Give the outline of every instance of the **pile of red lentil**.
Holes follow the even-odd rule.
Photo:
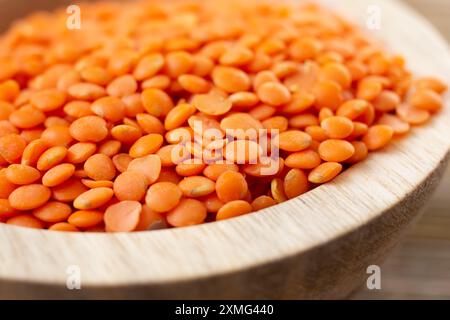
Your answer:
[[[0,40],[0,221],[12,225],[61,231],[126,232],[193,225],[230,218],[266,208],[296,197],[338,176],[342,170],[365,159],[369,152],[384,148],[393,138],[407,134],[413,125],[421,125],[442,108],[442,96],[448,87],[437,78],[413,79],[402,57],[390,54],[356,27],[329,11],[313,4],[293,4],[259,1],[172,1],[117,2],[81,5],[81,30],[67,28],[68,14],[63,10],[52,13],[39,12],[14,24]],[[255,141],[244,135],[230,137],[225,131],[232,129],[265,129],[276,134],[279,153],[269,155],[263,160]],[[208,139],[194,130],[195,121],[220,133],[219,137]],[[173,159],[174,148],[180,148],[192,157]],[[277,164],[276,170],[270,175],[262,173],[268,162]],[[227,151],[242,146],[245,154],[238,156]],[[251,156],[251,150],[257,150],[257,158]]]

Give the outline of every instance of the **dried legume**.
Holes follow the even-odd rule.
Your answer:
[[[75,32],[67,32],[64,11],[46,14],[44,19],[27,18],[16,23],[0,40],[0,221],[13,225],[59,231],[126,232],[201,224],[207,221],[222,220],[264,209],[299,196],[319,185],[333,180],[346,168],[367,158],[371,152],[385,147],[395,138],[426,122],[444,107],[442,95],[449,88],[442,80],[432,77],[414,80],[402,57],[392,55],[341,18],[316,5],[267,3],[263,0],[239,1],[212,1],[186,0],[187,6],[172,1],[152,3],[151,20],[147,16],[148,5],[145,0],[127,3],[82,4],[84,28]]]

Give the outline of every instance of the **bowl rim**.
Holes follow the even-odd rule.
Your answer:
[[[224,221],[183,228],[147,232],[107,234],[67,233],[28,229],[0,224],[0,281],[11,281],[53,285],[65,285],[68,276],[67,267],[74,265],[81,267],[83,286],[91,287],[139,284],[158,284],[185,281],[226,274],[285,259],[333,241],[342,236],[359,228],[380,216],[418,187],[447,157],[450,145],[450,113],[450,98],[447,93],[445,100],[447,106],[425,126],[416,128],[404,139],[394,141],[389,147],[372,155],[363,162],[352,167],[331,183],[323,185],[299,197],[260,212]],[[414,50],[404,56],[416,66],[420,63],[422,70],[438,75],[450,82],[450,56],[447,43],[427,21],[404,4],[390,0],[376,0],[387,19],[385,23],[389,32],[380,32],[378,36],[395,48],[395,39],[400,35],[404,36],[406,47],[415,48],[414,39],[421,39],[421,50]],[[370,0],[357,1],[340,1],[336,11],[342,11],[351,4],[352,12],[365,12],[364,8],[376,1]],[[401,52],[400,46],[396,51]]]

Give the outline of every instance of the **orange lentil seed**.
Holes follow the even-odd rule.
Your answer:
[[[88,158],[84,164],[84,169],[88,177],[95,180],[112,180],[115,176],[115,167],[110,157],[106,155],[102,154],[95,154]]]
[[[100,117],[96,116],[86,116],[76,120],[71,124],[70,129],[70,133],[75,140],[82,142],[99,142],[106,138],[108,134],[108,129],[106,125],[106,121]]]
[[[309,135],[301,131],[292,130],[280,133],[278,137],[278,145],[281,150],[292,152],[296,152],[301,151],[307,149],[311,145],[312,139]]]
[[[175,169],[177,174],[183,177],[186,177],[200,174],[204,169],[206,166],[206,164],[188,160],[178,164],[177,165]]]
[[[310,126],[315,126],[319,125],[319,119],[316,115],[305,113],[307,114],[301,114],[294,116],[289,119],[289,126],[296,129],[304,129]]]
[[[144,4],[113,6],[106,4],[83,4],[84,23],[92,27],[88,36],[75,32],[59,32],[60,13],[47,13],[44,20],[33,16],[19,21],[4,34],[0,62],[0,222],[25,227],[74,232],[127,232],[186,226],[226,219],[266,208],[299,196],[321,184],[331,181],[345,169],[366,159],[369,155],[429,120],[444,107],[443,95],[448,89],[446,82],[434,77],[414,78],[403,57],[390,54],[377,43],[361,34],[359,29],[319,5],[295,6],[252,1],[250,5],[237,2],[209,6],[197,0],[190,0],[188,5],[155,3],[151,10],[156,20],[135,12],[147,10]],[[230,19],[229,12],[244,12]]]
[[[13,162],[19,159],[22,155],[26,147],[26,141],[20,136],[14,133],[13,133],[0,137],[0,156],[4,159],[9,162]]]
[[[369,151],[365,143],[360,141],[353,141],[352,144],[355,150],[354,154],[350,158],[345,161],[347,163],[354,164],[362,161],[366,159]]]
[[[410,131],[411,127],[409,123],[402,120],[398,117],[394,115],[389,114],[385,114],[379,118],[377,123],[379,124],[386,125],[390,126],[393,130],[395,135],[401,135],[405,134]]]
[[[80,231],[79,229],[71,224],[64,222],[59,222],[61,223],[56,223],[52,225],[47,229],[51,231],[68,232],[76,232]]]
[[[156,117],[152,115],[148,114],[141,113],[136,115],[136,120],[138,124],[143,131],[148,134],[155,133],[159,134],[163,134],[165,130],[164,127],[163,123]]]
[[[261,101],[269,105],[276,106],[280,106],[288,103],[291,99],[291,94],[289,90],[282,84],[275,82],[268,82],[261,85],[258,89],[258,96]]]
[[[204,202],[208,212],[211,213],[217,213],[224,204],[217,196],[215,193],[214,193],[202,198],[203,203]]]
[[[324,130],[327,136],[332,139],[343,139],[348,137],[354,131],[354,126],[352,121],[345,117],[333,116],[326,119],[321,122],[321,126]]]
[[[132,157],[125,153],[120,153],[113,156],[112,160],[118,172],[122,173],[126,171],[129,165],[129,164],[133,159]]]
[[[62,125],[56,125],[58,126],[53,126],[48,128],[44,130],[40,136],[40,139],[44,140],[47,144],[47,145],[52,147],[55,146],[64,146],[66,147],[70,145],[73,140],[72,136],[71,136],[69,127]]]
[[[431,112],[437,112],[442,108],[443,104],[442,97],[436,92],[430,89],[422,89],[417,91],[412,95],[410,103],[412,107],[417,109],[424,110]]]
[[[194,75],[185,74],[178,77],[178,81],[181,87],[185,90],[191,93],[197,94],[204,93],[208,92],[211,86],[209,82],[201,77]]]
[[[229,96],[229,99],[234,107],[237,108],[249,108],[255,106],[259,101],[259,99],[257,95],[251,92],[238,92]]]
[[[70,202],[77,198],[77,197],[89,189],[83,185],[81,181],[77,179],[72,178],[57,186],[52,188],[52,197],[56,200],[63,202]]]
[[[100,66],[91,66],[83,69],[80,74],[81,78],[87,82],[88,82],[103,86],[108,84],[112,79],[112,74],[106,69]]]
[[[50,116],[44,121],[44,125],[47,129],[48,128],[56,126],[63,126],[68,127],[69,125],[69,121],[63,118],[56,116]]]
[[[304,131],[311,136],[311,138],[315,141],[321,142],[325,140],[329,137],[324,129],[320,126],[316,125],[312,125],[305,128]]]
[[[232,67],[218,66],[213,69],[212,74],[212,78],[215,85],[229,93],[234,93],[243,91],[247,91],[250,87],[251,83],[249,76],[243,71],[239,69]]]
[[[25,215],[20,215],[13,217],[9,218],[6,222],[7,224],[12,225],[29,228],[42,229],[44,228],[44,223],[33,216],[28,214],[23,214]]]
[[[386,146],[391,140],[395,131],[390,126],[384,125],[376,125],[371,127],[370,127],[368,131],[364,136],[362,140],[367,146],[370,151],[378,150]]]
[[[182,227],[200,224],[204,222],[206,218],[207,214],[207,209],[204,203],[198,200],[192,199],[182,199],[178,205],[167,214],[167,220],[169,224],[175,227]]]
[[[50,187],[54,187],[66,181],[73,175],[75,171],[75,167],[73,164],[65,163],[66,164],[61,164],[54,167],[49,170],[43,175],[42,180],[42,184],[45,186]]]
[[[116,140],[107,140],[99,145],[98,149],[98,153],[101,154],[105,155],[110,158],[117,154],[120,150],[122,146],[121,142]]]
[[[29,105],[26,105],[12,112],[9,117],[9,121],[15,126],[22,129],[27,129],[35,127],[41,124],[45,121],[45,116],[44,112],[37,109]]]
[[[112,189],[108,188],[94,188],[96,189],[91,189],[81,194],[74,200],[73,205],[76,209],[85,210],[93,209],[98,208],[105,204],[113,197],[114,193]]]
[[[289,125],[288,119],[282,116],[275,116],[277,117],[272,117],[263,121],[262,124],[263,125],[265,129],[271,130],[275,130],[277,132],[283,132],[287,130]]]
[[[77,119],[86,116],[94,115],[94,113],[91,109],[91,105],[89,102],[76,100],[74,101],[68,102],[64,107],[64,112],[68,115]]]
[[[224,164],[211,164],[206,167],[203,171],[203,174],[208,178],[214,181],[218,181],[217,180],[221,174],[227,171],[234,171],[238,173],[239,169],[238,165],[234,164],[222,163]]]
[[[397,107],[396,112],[399,118],[404,121],[412,125],[419,125],[423,124],[429,120],[431,115],[429,111],[420,109],[414,108],[406,104],[404,104]]]
[[[185,51],[178,51],[167,54],[166,59],[166,65],[165,63],[166,72],[170,77],[175,78],[187,73],[191,70],[194,64],[194,60],[191,54]]]
[[[243,172],[250,176],[257,177],[261,177],[261,178],[272,175],[276,175],[282,171],[284,167],[284,162],[283,158],[275,158],[267,157],[260,159],[259,163],[254,164],[250,164],[243,167]]]
[[[226,171],[219,176],[216,182],[215,187],[217,195],[221,201],[226,203],[230,201],[243,199],[246,195],[248,191],[248,185],[243,175],[238,172],[230,171]]]
[[[90,83],[80,83],[82,82],[71,85],[68,89],[68,92],[70,96],[78,100],[88,101],[92,101],[100,98],[106,95],[106,90],[101,86],[96,84]]]
[[[11,123],[6,120],[2,120],[1,122],[0,120],[0,137],[2,137],[9,134],[18,134],[19,132],[19,130]]]
[[[311,150],[302,151],[290,154],[285,160],[285,164],[287,167],[307,170],[308,169],[313,169],[321,164],[321,158],[318,152]]]
[[[208,115],[216,116],[221,115],[227,113],[231,109],[233,105],[232,100],[223,97],[219,95],[214,94],[206,94],[196,95],[193,99],[193,105],[200,111]]]
[[[153,53],[143,57],[138,63],[134,69],[133,76],[139,81],[147,79],[157,74],[161,70],[164,65],[164,58],[162,54],[157,53]]]
[[[88,158],[94,154],[97,148],[97,147],[95,143],[84,142],[74,143],[71,147],[69,147],[67,152],[66,159],[69,162],[73,164],[77,164],[84,163]]]
[[[76,227],[81,228],[89,228],[94,227],[98,225],[103,222],[104,216],[103,212],[94,210],[79,210],[71,214],[68,218],[68,222]]]
[[[319,145],[318,153],[323,160],[329,162],[342,162],[348,159],[353,155],[355,151],[353,145],[349,142],[344,140],[330,139],[323,142]]]
[[[91,189],[96,188],[104,187],[109,188],[113,188],[114,183],[112,181],[106,180],[95,180],[85,179],[81,179],[81,182],[87,187]]]
[[[436,78],[431,77],[427,77],[425,78],[419,79],[415,84],[416,87],[420,90],[425,89],[429,89],[435,91],[435,92],[441,94],[448,90],[448,85],[441,80]]]
[[[137,114],[144,112],[144,108],[141,100],[141,96],[138,92],[134,94],[128,95],[122,98],[123,103],[124,101],[125,111],[125,115],[128,117],[136,117]]]
[[[231,201],[222,206],[217,213],[216,218],[217,221],[224,220],[239,216],[250,213],[253,209],[251,205],[247,202],[243,200],[234,200],[236,201]]]
[[[181,104],[177,106],[170,110],[165,119],[164,125],[166,130],[171,130],[181,126],[182,125],[196,112],[196,108],[192,105],[188,104]]]
[[[122,201],[127,200],[140,201],[144,197],[148,186],[145,175],[139,172],[127,171],[122,173],[115,179],[113,187],[115,196]]]
[[[313,92],[316,98],[315,104],[318,108],[327,107],[333,109],[331,110],[335,110],[340,106],[343,101],[342,90],[340,86],[336,82],[328,80],[324,80],[317,83],[314,88]]]
[[[137,172],[143,174],[146,180],[146,183],[149,185],[153,184],[158,178],[160,174],[162,165],[160,157],[157,155],[148,155],[141,158],[133,159],[128,165],[127,170],[131,172]]]
[[[401,101],[399,95],[396,93],[392,91],[384,90],[377,96],[373,102],[373,105],[377,111],[385,112],[389,112],[395,110],[398,105],[399,105]]]
[[[43,205],[50,199],[51,193],[50,189],[40,184],[28,184],[30,185],[21,186],[16,189],[9,195],[8,199],[11,206],[12,207],[18,210],[22,210],[22,211],[34,209],[39,207]]]
[[[205,177],[199,176],[191,176],[183,179],[178,185],[182,192],[185,197],[196,198],[208,195],[215,191],[215,182]]]
[[[43,152],[41,156],[39,158],[36,166],[38,170],[44,171],[48,170],[62,162],[66,156],[68,151],[66,147],[60,146],[57,146],[50,148]]]
[[[167,224],[165,220],[165,216],[162,214],[152,210],[147,206],[149,205],[143,205],[142,208],[138,224],[134,231],[142,231],[155,230],[167,228]]]
[[[62,107],[66,99],[66,93],[53,89],[48,89],[36,93],[31,96],[30,101],[33,106],[42,111],[47,112],[56,110]]]
[[[163,137],[159,134],[148,134],[138,139],[130,148],[129,153],[131,157],[136,158],[142,157],[156,152],[163,144]]]
[[[284,191],[287,198],[290,199],[297,197],[309,191],[309,187],[308,178],[306,174],[302,170],[298,169],[291,169],[286,175],[283,182]]]
[[[271,207],[277,204],[277,202],[272,198],[268,196],[262,195],[264,196],[260,196],[254,200],[253,201],[251,204],[253,211],[256,211],[263,210],[263,209]]]
[[[143,81],[141,85],[142,89],[142,90],[149,89],[156,89],[165,90],[169,88],[171,84],[171,80],[170,77],[163,74],[160,74]]]
[[[314,104],[315,100],[315,96],[308,92],[299,91],[301,92],[297,92],[293,93],[291,97],[291,101],[284,106],[282,107],[282,111],[287,114],[297,114],[307,110]]]
[[[11,164],[6,170],[6,178],[12,183],[18,185],[27,185],[32,183],[38,180],[41,176],[40,172],[36,169],[30,166],[21,164]]]
[[[40,207],[33,210],[33,215],[40,220],[49,223],[56,223],[61,222],[65,222],[72,212],[71,208],[68,204],[61,202],[55,201],[51,201]]]
[[[277,203],[281,203],[287,200],[288,199],[285,193],[284,187],[284,183],[281,179],[277,178],[271,181],[270,189],[271,193],[272,196]]]
[[[119,125],[112,128],[111,130],[111,134],[113,138],[123,143],[127,144],[131,144],[138,140],[142,135],[141,131],[140,129],[130,125],[128,125],[122,124],[124,125]]]
[[[106,89],[107,94],[112,97],[118,98],[122,98],[128,95],[130,95],[136,92],[138,88],[138,86],[137,82],[133,76],[129,75],[122,75],[109,83]]]
[[[308,180],[312,183],[318,184],[322,184],[330,181],[334,179],[342,170],[342,165],[338,163],[334,162],[325,162],[312,170],[309,174],[308,176]]]
[[[125,103],[121,100],[117,98],[113,97],[104,97],[95,101],[90,107],[93,113],[100,117],[104,118],[106,120],[113,122],[117,122],[123,119],[125,115]]]
[[[142,96],[142,102],[145,109],[149,114],[158,117],[165,116],[173,107],[173,102],[169,95],[160,89],[155,89],[151,88],[143,91]]]
[[[146,204],[148,205],[150,209],[159,212],[167,212],[171,210],[177,206],[181,199],[183,194],[182,190],[175,184],[171,182],[159,182],[152,185],[148,190],[145,199]]]
[[[353,120],[365,113],[369,106],[368,102],[364,100],[360,100],[356,99],[355,100],[351,100],[347,101],[344,103],[337,109],[336,114],[338,116],[345,117],[351,120]],[[322,122],[326,119],[321,119]],[[328,116],[331,117],[332,115]]]
[[[10,203],[9,203],[8,199],[0,199],[0,219],[7,219],[15,216],[18,215],[19,211],[11,207]]]
[[[253,117],[255,119],[262,121],[268,118],[269,118],[275,114],[277,110],[275,107],[265,105],[261,105],[254,108],[249,111],[249,115]]]
[[[123,201],[112,205],[107,208],[104,215],[104,219],[107,231],[114,232],[130,232],[136,229],[138,225],[142,209],[142,205],[136,201]]]

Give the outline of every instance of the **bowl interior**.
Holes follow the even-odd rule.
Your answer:
[[[76,234],[39,231],[7,226],[0,224],[0,240],[2,244],[0,278],[53,283],[65,283],[67,265],[77,265],[84,270],[83,281],[86,285],[138,283],[155,283],[183,280],[234,271],[283,258],[328,242],[365,224],[396,204],[423,182],[447,155],[450,143],[450,111],[447,107],[427,125],[416,128],[404,139],[400,139],[384,150],[371,155],[366,161],[353,167],[333,182],[322,186],[298,198],[257,213],[226,221],[186,228],[127,234]],[[333,1],[322,1],[364,26],[367,17],[367,8],[371,5],[379,6],[382,14],[382,29],[375,31],[367,30],[381,39],[394,51],[405,55],[411,69],[418,74],[438,75],[449,82],[450,64],[448,45],[425,20],[397,1],[387,0]],[[22,8],[29,7],[29,1],[17,0],[13,2],[6,2],[8,17],[25,13]],[[33,1],[33,5],[40,9],[67,1]]]

